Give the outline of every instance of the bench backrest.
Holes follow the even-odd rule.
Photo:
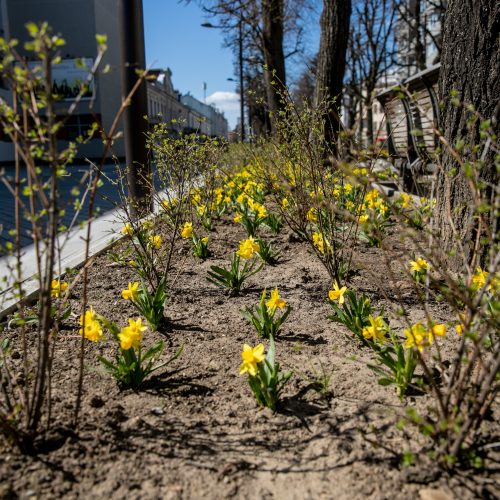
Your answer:
[[[389,150],[391,154],[404,158],[411,162],[418,158],[427,163],[431,162],[438,143],[434,130],[439,126],[439,112],[437,96],[437,85],[439,73],[439,64],[427,70],[422,72],[402,82],[400,86],[389,89],[376,96],[385,111]]]

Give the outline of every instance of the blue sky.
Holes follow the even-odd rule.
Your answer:
[[[146,53],[147,66],[168,67],[172,70],[172,80],[175,88],[184,93],[189,92],[200,101],[204,99],[203,82],[207,84],[207,102],[211,102],[224,111],[231,127],[235,126],[239,111],[239,96],[235,93],[236,83],[227,81],[227,78],[235,78],[233,64],[233,55],[229,49],[222,48],[223,40],[220,30],[200,27],[207,20],[202,11],[194,2],[188,5],[180,4],[175,0],[143,0]]]
[[[203,82],[207,84],[207,102],[214,104],[224,112],[231,128],[235,127],[239,114],[239,95],[235,93],[237,83],[226,80],[230,78],[235,78],[232,52],[223,46],[223,38],[220,30],[200,27],[202,23],[208,21],[217,24],[216,20],[206,18],[201,9],[194,1],[187,5],[176,0],[143,0],[146,53],[147,65],[162,68],[169,67],[172,71],[172,80],[175,88],[184,93],[189,92],[200,101],[204,99]],[[318,22],[319,10],[310,14],[309,24],[311,28],[307,32],[304,42],[309,53],[315,52],[319,43],[319,27]],[[294,70],[301,67],[301,60],[287,62],[287,81],[293,76]]]

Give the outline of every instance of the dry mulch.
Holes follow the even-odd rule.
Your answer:
[[[161,332],[147,333],[146,344],[164,338],[168,346],[165,357],[183,345],[184,353],[177,361],[148,380],[140,392],[121,391],[95,358],[98,353],[112,358],[116,346],[108,343],[86,345],[84,399],[77,433],[67,431],[75,401],[79,343],[76,320],[70,320],[57,345],[53,384],[54,403],[52,439],[43,444],[37,456],[25,456],[3,448],[0,469],[0,498],[179,498],[269,498],[290,499],[417,498],[422,489],[434,488],[457,498],[495,497],[491,480],[464,473],[449,477],[441,474],[425,457],[418,466],[405,467],[391,449],[401,453],[411,445],[395,426],[406,408],[391,387],[381,387],[365,362],[371,360],[370,353],[357,342],[346,328],[327,319],[332,310],[325,300],[331,281],[309,246],[285,232],[272,239],[283,254],[280,262],[252,277],[241,294],[232,298],[206,280],[208,267],[214,264],[226,264],[238,241],[245,236],[242,228],[226,220],[218,224],[210,239],[214,256],[204,262],[190,255],[186,243],[177,256],[179,275],[170,292],[166,311],[168,326]],[[238,374],[242,344],[258,344],[255,333],[238,311],[245,306],[257,303],[262,288],[275,288],[294,308],[277,342],[277,357],[283,368],[295,371],[278,413],[257,407],[246,380]],[[349,285],[368,294],[378,306],[397,306],[396,296],[405,303],[413,320],[424,317],[408,282],[396,264],[397,257],[409,258],[407,247],[393,234],[389,239],[392,249],[388,260],[394,275],[387,272],[382,250],[360,246],[356,260],[356,272]],[[99,313],[121,324],[136,313],[132,306],[121,299],[120,292],[134,276],[131,270],[117,266],[105,255],[98,257],[90,272],[89,304]],[[331,375],[330,395],[323,395],[314,390],[314,381],[323,370]],[[430,306],[437,321],[449,320],[445,306],[438,303]],[[423,409],[429,401],[426,396],[413,396],[405,403]],[[81,287],[74,288],[74,311],[78,310]]]

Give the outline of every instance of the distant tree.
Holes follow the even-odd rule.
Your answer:
[[[429,28],[429,14],[432,10],[432,16],[435,16],[435,26],[442,26],[443,22],[448,0],[393,0],[398,20],[397,22],[400,28],[405,24],[407,28],[407,37],[403,39],[403,37],[399,37],[399,50],[409,51],[410,61],[404,62],[399,58],[397,62],[399,66],[424,70],[427,66],[426,60],[427,44],[427,40],[430,40],[437,50],[437,55],[436,59],[433,63],[439,62],[441,52],[442,38],[442,30],[436,32]]]
[[[294,99],[299,107],[303,101],[305,101],[312,105],[314,101],[316,83],[317,61],[317,55],[315,55],[306,62],[305,68],[301,73],[297,79],[293,93]]]
[[[372,144],[374,140],[373,119],[373,104],[376,88],[381,85],[391,66],[394,53],[394,35],[395,11],[391,0],[355,0],[352,18],[347,58],[346,92],[349,96],[351,112],[355,113],[356,107],[359,103],[360,133],[362,129],[362,117],[366,112],[366,135],[368,143]],[[351,115],[350,120],[355,117]]]
[[[286,82],[285,59],[283,48],[284,26],[284,7],[283,0],[262,0],[262,16],[263,20],[262,39],[262,45],[266,70],[264,74],[266,83],[267,101],[271,117],[276,116],[279,111],[283,108],[283,94],[286,88]],[[273,123],[273,117],[270,122]]]
[[[351,0],[323,0],[323,8],[320,21],[321,33],[316,82],[315,98],[316,104],[328,99],[336,99],[335,104],[330,107],[330,112],[326,118],[327,122],[325,127],[326,139],[336,154],[336,138],[341,126],[339,115],[346,61],[346,53],[351,11]]]
[[[243,23],[244,43],[245,80],[251,81],[257,73],[264,78],[264,97],[269,111],[275,112],[280,109],[281,103],[277,93],[285,89],[287,83],[286,78],[285,60],[303,51],[302,39],[304,30],[303,23],[303,12],[307,11],[315,0],[194,0],[201,5],[206,14],[214,18],[225,34],[226,45],[233,48],[236,54],[238,50],[238,32],[237,27],[240,19]],[[261,71],[263,66],[267,68],[266,72]],[[254,86],[262,91],[262,86]],[[265,119],[266,124],[270,123],[269,119]]]
[[[493,190],[498,190],[500,183],[498,156],[494,143],[486,143],[481,139],[480,120],[471,125],[468,107],[472,106],[483,119],[488,121],[494,133],[498,135],[498,123],[500,112],[500,40],[500,5],[497,0],[449,0],[444,25],[439,90],[442,101],[441,124],[445,138],[451,146],[461,143],[461,155],[466,162],[461,165],[451,151],[445,147],[442,157],[443,170],[438,173],[436,189],[437,193],[436,222],[441,233],[440,244],[446,252],[458,251],[459,245],[463,247],[467,260],[472,261],[477,253],[483,260],[490,247],[481,243],[481,237],[486,235],[494,223],[498,225],[498,210],[486,204],[479,209],[474,203],[476,189],[481,189],[486,203]],[[471,161],[478,161],[481,166],[479,172],[480,185],[476,186],[472,184],[465,167]],[[450,258],[450,263],[459,266],[460,259]],[[450,98],[455,91],[458,97]],[[458,99],[464,105],[456,105]]]

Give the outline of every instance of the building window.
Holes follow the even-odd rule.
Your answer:
[[[94,122],[101,123],[101,115],[96,116],[88,114],[82,114],[80,115],[74,115],[68,118],[64,127],[60,131],[58,138],[62,140],[74,141],[77,137],[82,136],[86,136],[88,131],[91,127]],[[60,119],[64,119],[64,117],[60,117]]]

